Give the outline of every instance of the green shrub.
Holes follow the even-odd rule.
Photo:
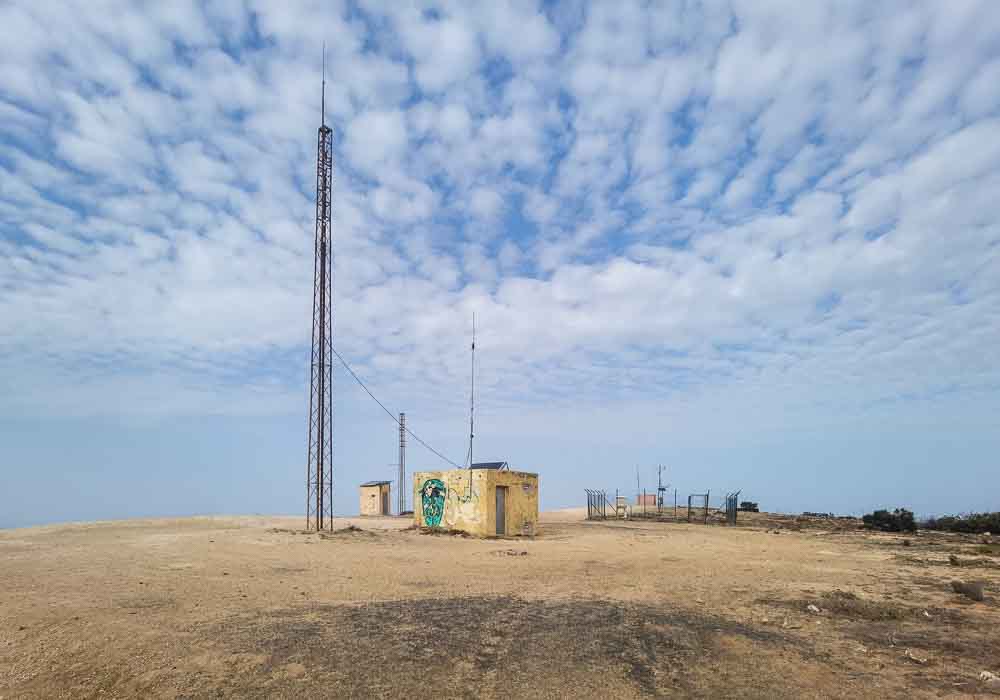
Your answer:
[[[862,519],[865,528],[888,532],[912,532],[916,530],[916,523],[912,512],[904,508],[898,508],[891,512],[884,510],[877,510],[870,514],[864,515]]]
[[[926,529],[932,530],[965,533],[1000,533],[1000,511],[990,513],[976,513],[954,516],[944,516],[937,518],[930,518],[920,525]]]

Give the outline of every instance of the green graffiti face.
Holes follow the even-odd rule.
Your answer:
[[[438,479],[429,479],[422,484],[421,491],[421,499],[422,511],[425,525],[429,527],[439,527],[443,516],[446,489],[442,481]]]

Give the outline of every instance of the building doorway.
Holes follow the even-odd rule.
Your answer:
[[[506,505],[507,487],[498,486],[496,489],[496,535],[506,535]]]

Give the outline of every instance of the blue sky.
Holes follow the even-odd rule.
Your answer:
[[[390,410],[407,412],[412,429],[455,461],[466,455],[469,321],[478,314],[478,455],[541,473],[543,508],[579,504],[583,487],[634,490],[636,465],[650,488],[659,462],[681,492],[742,490],[765,508],[849,512],[904,505],[924,514],[1000,508],[1000,54],[1000,11],[992,2],[416,3],[275,3],[238,1],[205,3],[5,3],[0,9],[0,468],[0,527],[64,520],[216,512],[300,513],[304,495],[316,141],[322,45],[327,44],[327,118],[335,133],[335,344]],[[396,426],[340,371],[335,388],[335,511],[356,513],[358,482],[395,476]],[[410,468],[439,468],[440,459],[412,444]]]

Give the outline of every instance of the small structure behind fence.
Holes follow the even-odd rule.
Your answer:
[[[618,519],[629,519],[630,512],[626,497],[617,493],[617,490],[614,508],[615,516]]]
[[[728,493],[725,498],[726,522],[730,525],[735,525],[737,521],[738,503],[738,498],[741,491],[735,491],[737,492]]]
[[[710,491],[703,494],[691,494],[688,498],[687,521],[691,522],[693,509],[700,508],[703,510],[703,520],[706,525],[708,521],[709,499]]]

